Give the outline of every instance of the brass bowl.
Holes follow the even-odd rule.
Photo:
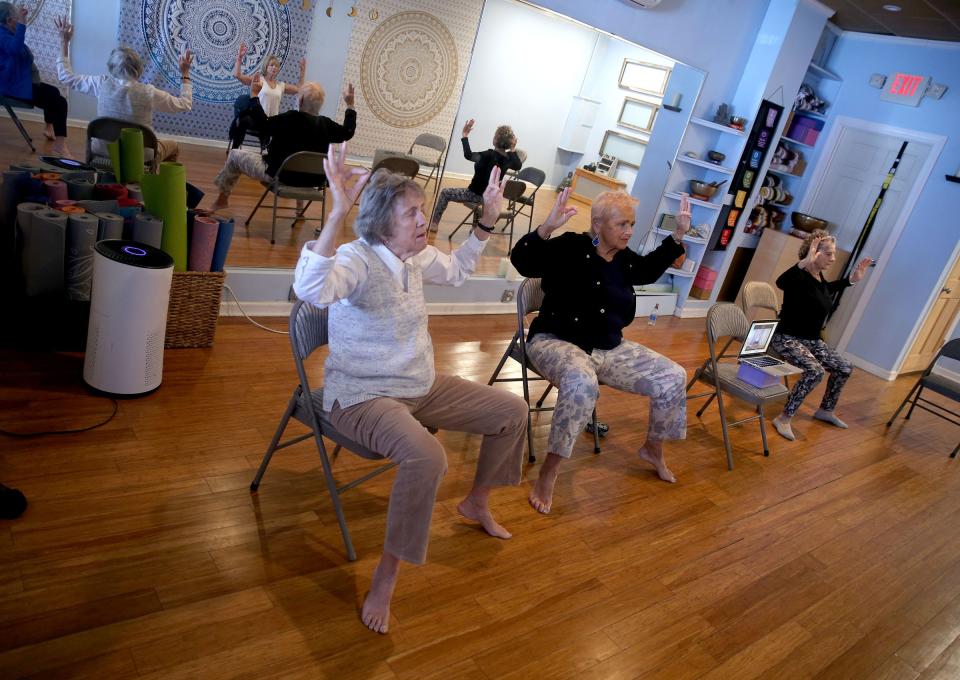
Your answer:
[[[798,212],[791,212],[791,220],[795,228],[810,233],[817,229],[826,230],[829,224],[828,221]]]
[[[726,158],[725,154],[714,150],[710,150],[707,154],[708,158],[711,162],[718,163],[722,162]]]
[[[718,187],[698,180],[690,180],[689,182],[692,194],[705,197],[708,199],[712,197],[717,191]]]

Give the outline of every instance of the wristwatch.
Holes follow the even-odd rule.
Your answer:
[[[493,233],[495,228],[496,227],[490,226],[492,227],[488,227],[477,221],[476,223],[476,227],[488,233]]]

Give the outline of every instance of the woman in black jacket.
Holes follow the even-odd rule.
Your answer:
[[[775,283],[783,292],[783,303],[776,332],[770,345],[787,362],[802,369],[804,373],[794,385],[782,413],[772,421],[779,434],[789,440],[795,440],[790,422],[805,398],[821,381],[825,372],[829,372],[830,376],[821,404],[813,417],[841,428],[847,428],[846,424],[835,415],[834,410],[841,391],[852,371],[852,365],[821,339],[820,333],[833,305],[834,295],[840,290],[861,281],[872,261],[869,257],[861,260],[848,279],[827,282],[822,273],[831,266],[836,258],[835,238],[822,230],[815,230],[805,238],[798,252],[799,262],[781,274]]]
[[[588,421],[599,393],[598,383],[650,397],[647,438],[638,455],[654,466],[661,480],[676,482],[663,457],[663,440],[684,439],[686,432],[685,389],[686,373],[680,365],[639,344],[623,339],[622,329],[632,322],[636,312],[633,286],[656,281],[684,250],[681,241],[690,225],[690,206],[684,194],[676,230],[656,249],[643,257],[627,248],[634,227],[636,200],[624,192],[604,192],[592,203],[590,233],[565,233],[551,240],[550,236],[577,211],[566,205],[570,189],[562,191],[545,223],[519,240],[511,255],[512,264],[525,276],[541,278],[544,298],[539,314],[531,325],[526,353],[539,373],[559,389],[549,437],[549,453],[529,497],[531,505],[543,514],[551,510],[553,490],[561,460],[570,457],[575,439]]]

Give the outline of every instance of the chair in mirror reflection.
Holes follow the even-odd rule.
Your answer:
[[[326,157],[325,153],[302,151],[293,154],[283,161],[275,176],[270,181],[260,181],[265,189],[259,200],[244,223],[247,228],[268,194],[273,193],[271,232],[270,245],[275,244],[277,211],[294,211],[294,219],[291,224],[292,230],[299,221],[316,220],[321,223],[314,232],[318,233],[322,227],[325,215],[326,181],[323,168],[323,162]],[[321,201],[321,213],[319,217],[306,217],[306,212],[315,200]],[[283,207],[278,205],[280,198],[295,199],[299,204],[295,207]],[[285,184],[281,178],[296,182],[294,184]],[[292,175],[296,180],[290,179]]]
[[[502,220],[504,224],[497,233],[501,235],[505,234],[509,236],[507,255],[511,253],[514,234],[514,225],[516,217],[523,205],[519,200],[526,189],[526,184],[522,181],[509,179],[504,187],[504,198],[507,206],[501,212],[493,226],[495,227]],[[482,204],[471,202],[464,202],[462,203],[470,210],[448,237],[448,241],[452,241],[453,237],[469,221],[472,227],[476,226],[482,214]]]
[[[446,141],[438,135],[430,133],[421,133],[415,139],[408,151],[408,155],[413,156],[419,164],[418,176],[425,179],[424,188],[425,193],[431,180],[435,182],[434,195],[438,192],[439,182],[439,175],[446,146]],[[422,150],[414,151],[418,147],[422,147]]]
[[[518,216],[528,216],[528,227],[527,234],[531,231],[535,202],[535,197],[539,189],[546,179],[546,175],[544,171],[531,166],[522,168],[517,174],[517,179],[533,186],[533,191],[528,194],[526,192],[517,198],[516,201],[519,205],[517,212]]]

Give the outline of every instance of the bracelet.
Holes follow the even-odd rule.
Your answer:
[[[482,224],[478,221],[476,223],[476,227],[488,233],[493,233],[495,228],[496,227],[488,227]]]

